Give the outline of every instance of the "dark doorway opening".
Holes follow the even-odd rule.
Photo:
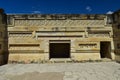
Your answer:
[[[49,48],[50,54],[50,58],[70,58],[70,43],[50,43]]]
[[[100,52],[101,58],[110,58],[111,60],[111,46],[110,42],[100,42]]]

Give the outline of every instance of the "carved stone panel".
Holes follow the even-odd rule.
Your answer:
[[[82,48],[97,48],[97,44],[79,44],[79,47]]]
[[[94,25],[92,26],[97,25],[104,25],[104,20],[40,20],[39,19],[37,20],[38,19],[34,20],[30,19],[32,20],[20,19],[16,19],[15,22],[15,26],[59,26],[63,27],[66,26],[74,26],[87,25]]]
[[[109,32],[88,32],[88,36],[91,37],[110,37],[110,36]]]
[[[40,48],[39,44],[10,44],[9,46],[9,50],[39,50]]]

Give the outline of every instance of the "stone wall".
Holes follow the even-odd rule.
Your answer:
[[[120,61],[120,35],[119,37],[120,31],[120,10],[117,11],[112,14],[103,15],[97,14],[86,15],[84,14],[72,14],[74,15],[68,14],[17,14],[7,15],[5,14],[3,9],[0,9],[0,65],[7,63],[8,61],[23,62],[29,62],[34,61],[36,62],[43,61],[47,60],[48,62],[51,58],[50,57],[50,43],[69,43],[70,45],[70,59],[79,61],[82,60],[98,60],[102,58],[109,58],[115,60]],[[104,51],[104,50],[108,50],[109,51]]]
[[[115,57],[117,61],[120,61],[120,10],[117,11],[112,14],[113,20],[113,26],[114,40],[115,52],[116,56]]]
[[[8,42],[7,29],[7,20],[6,16],[7,18],[6,14],[5,14],[3,9],[0,9],[0,65],[5,64],[7,63],[8,59]]]
[[[107,23],[107,19],[106,15],[62,15],[54,15],[50,14],[46,15],[36,14],[29,14],[25,15],[7,15],[8,19],[7,18],[8,24],[8,28],[9,42],[8,47],[9,45],[9,50],[10,54],[9,57],[9,61],[16,61],[20,62],[22,61],[26,62],[29,61],[50,60],[50,43],[69,43],[70,45],[70,56],[69,58],[71,59],[80,61],[81,60],[96,60],[101,59],[101,55],[100,51],[101,51],[100,45],[101,47],[101,42],[109,42],[110,44],[111,49],[110,52],[111,59],[114,59],[114,52],[113,36],[112,25]]]

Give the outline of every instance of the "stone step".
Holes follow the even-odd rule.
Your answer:
[[[101,61],[104,62],[108,62],[112,61],[112,59],[106,58],[102,58]]]
[[[72,62],[71,58],[52,58],[51,57],[50,62],[55,63],[63,63]]]

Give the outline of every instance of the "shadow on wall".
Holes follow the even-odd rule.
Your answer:
[[[5,14],[3,9],[0,9],[0,65],[7,64],[8,62],[8,54],[9,56],[8,47],[8,39],[7,26],[7,15]]]
[[[114,45],[115,51],[114,49],[115,56],[115,60],[120,63],[120,10],[117,11],[112,14],[113,20],[113,35],[114,33],[113,37]]]

